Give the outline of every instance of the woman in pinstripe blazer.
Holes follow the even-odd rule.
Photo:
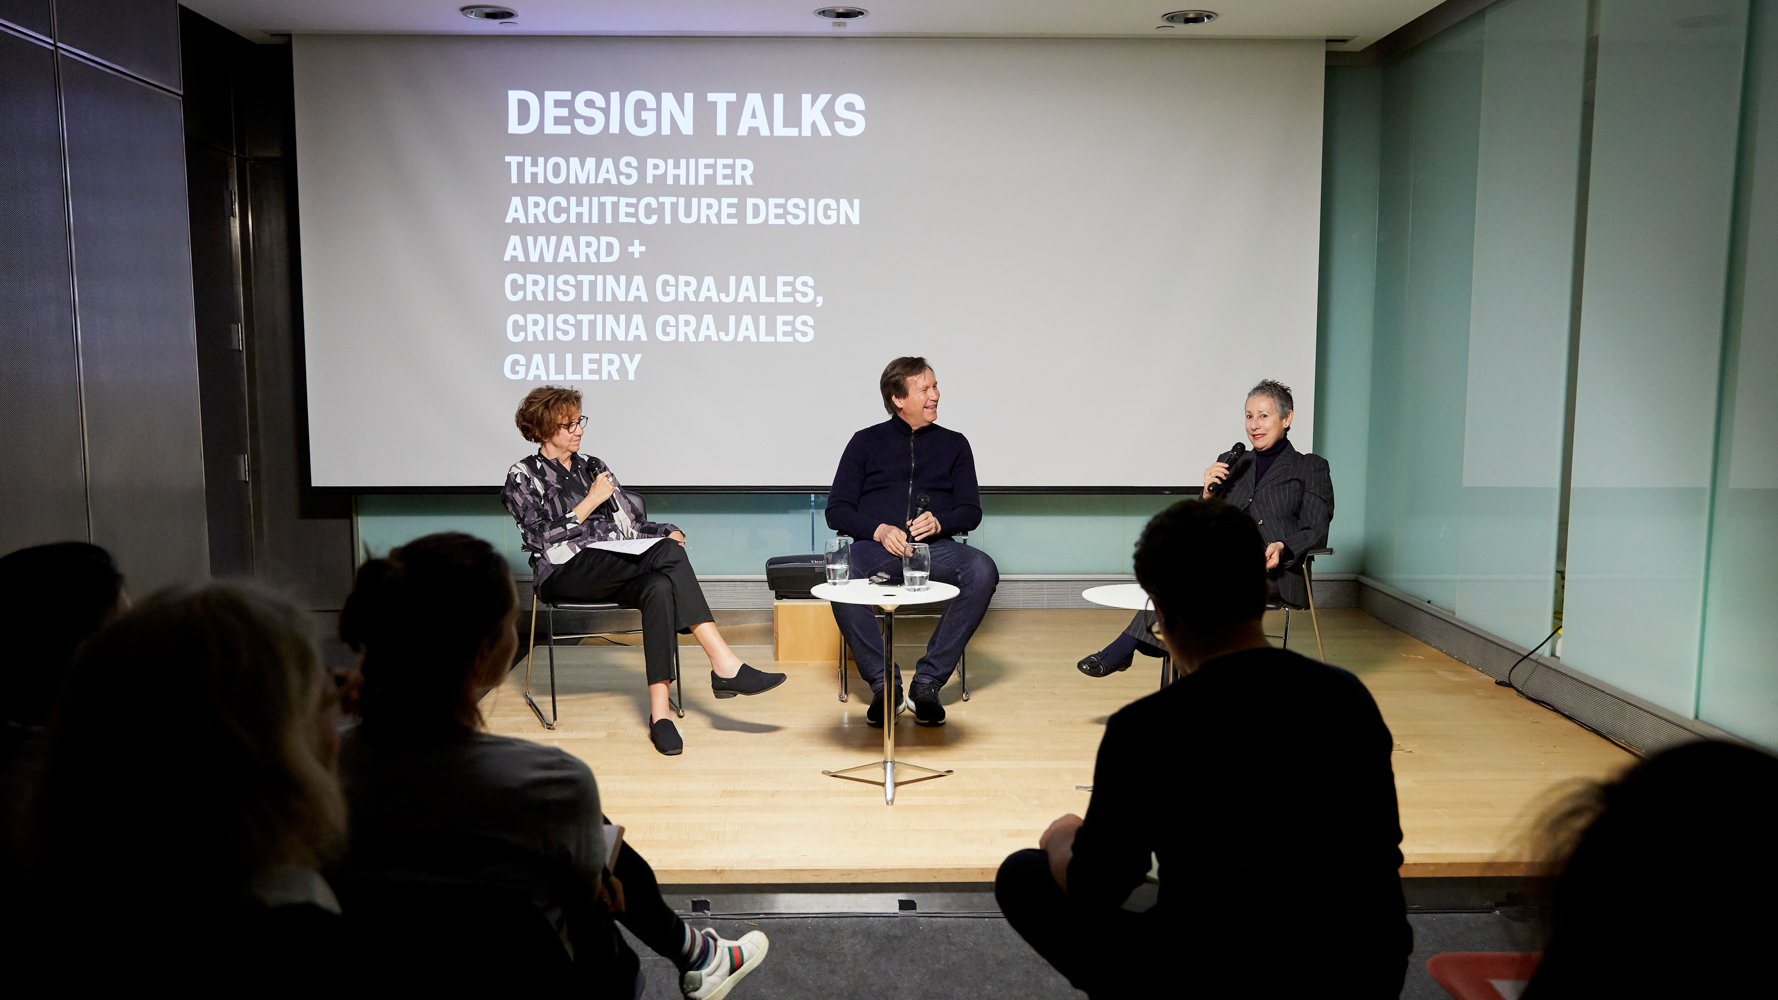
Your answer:
[[[1245,428],[1252,448],[1229,464],[1219,460],[1204,471],[1204,496],[1218,496],[1255,518],[1265,543],[1266,566],[1275,599],[1299,609],[1307,603],[1308,590],[1302,570],[1303,554],[1326,546],[1335,504],[1328,463],[1318,455],[1296,451],[1287,436],[1295,411],[1290,387],[1268,378],[1251,389],[1246,400]],[[1139,612],[1119,638],[1106,648],[1079,661],[1078,668],[1090,676],[1104,676],[1127,668],[1137,647],[1154,657],[1163,653],[1151,630],[1155,620],[1152,612]]]

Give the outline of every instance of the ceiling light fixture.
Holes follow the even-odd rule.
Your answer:
[[[815,16],[835,22],[836,26],[847,21],[858,19],[868,15],[869,11],[861,7],[849,6],[831,6],[818,9],[813,12]]]
[[[1217,12],[1205,10],[1182,10],[1168,13],[1162,16],[1163,21],[1176,25],[1197,25],[1207,23],[1217,18]]]
[[[460,8],[460,13],[469,18],[486,21],[508,21],[516,18],[517,14],[512,8],[498,5],[473,5]]]

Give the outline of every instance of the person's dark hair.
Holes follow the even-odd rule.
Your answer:
[[[1294,401],[1290,387],[1276,380],[1264,379],[1254,386],[1247,395],[1248,399],[1258,396],[1270,397],[1280,417],[1294,411]]]
[[[28,727],[42,724],[78,647],[115,615],[125,581],[111,555],[100,546],[70,541],[19,549],[0,558],[0,634],[6,635],[8,668],[0,678],[0,718]]]
[[[280,598],[238,585],[214,584],[161,591],[96,634],[79,652],[51,714],[33,807],[33,855],[44,878],[105,885],[113,892],[143,882],[162,883],[144,899],[159,899],[167,881],[178,883],[178,898],[164,901],[174,907],[240,899],[254,876],[285,864],[315,868],[331,856],[344,837],[346,805],[332,766],[332,742],[322,712],[335,691],[321,662],[307,615]]]
[[[515,423],[526,440],[536,443],[548,441],[562,424],[567,422],[570,415],[582,410],[582,392],[569,387],[546,385],[530,391],[524,398],[515,414]]]
[[[1185,628],[1215,627],[1262,617],[1268,592],[1264,563],[1264,543],[1252,519],[1235,507],[1218,499],[1180,501],[1150,519],[1137,544],[1134,559],[1136,580],[1154,599],[1164,628],[1177,634]]]
[[[444,734],[481,723],[475,689],[477,659],[484,645],[499,638],[499,631],[517,601],[509,564],[487,541],[453,531],[421,537],[361,566],[339,620],[340,639],[363,656],[359,708],[367,736],[393,730]]]
[[[1761,957],[1778,931],[1778,917],[1766,902],[1778,891],[1778,865],[1770,846],[1778,820],[1778,758],[1746,746],[1717,742],[1696,742],[1665,751],[1635,765],[1615,780],[1583,789],[1547,813],[1539,825],[1546,857],[1558,871],[1547,917],[1544,956],[1524,998],[1579,996],[1732,996],[1764,975]]]
[[[931,368],[925,358],[916,356],[897,357],[887,365],[880,378],[880,390],[885,409],[890,416],[896,416],[897,410],[894,402],[894,398],[907,398],[909,394],[907,379],[919,376]]]

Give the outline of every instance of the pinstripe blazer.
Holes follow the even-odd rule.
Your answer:
[[[1300,608],[1306,604],[1307,590],[1300,566],[1302,553],[1326,546],[1335,505],[1328,461],[1314,454],[1297,452],[1287,438],[1264,479],[1255,484],[1255,459],[1252,450],[1243,455],[1230,470],[1229,487],[1218,495],[1255,518],[1265,543],[1283,541],[1285,548],[1278,567],[1269,574],[1282,601]]]

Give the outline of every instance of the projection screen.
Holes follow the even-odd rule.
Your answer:
[[[939,423],[968,435],[986,488],[1195,488],[1207,463],[1241,436],[1244,389],[1264,377],[1296,388],[1295,439],[1308,448],[1314,400],[1323,44],[1275,41],[306,36],[294,40],[307,400],[313,484],[339,488],[488,488],[531,449],[512,422],[519,399],[542,383],[570,384],[585,393],[586,452],[603,458],[629,487],[825,490],[850,435],[885,418],[876,380],[890,358],[911,353],[931,360],[943,395]]]

